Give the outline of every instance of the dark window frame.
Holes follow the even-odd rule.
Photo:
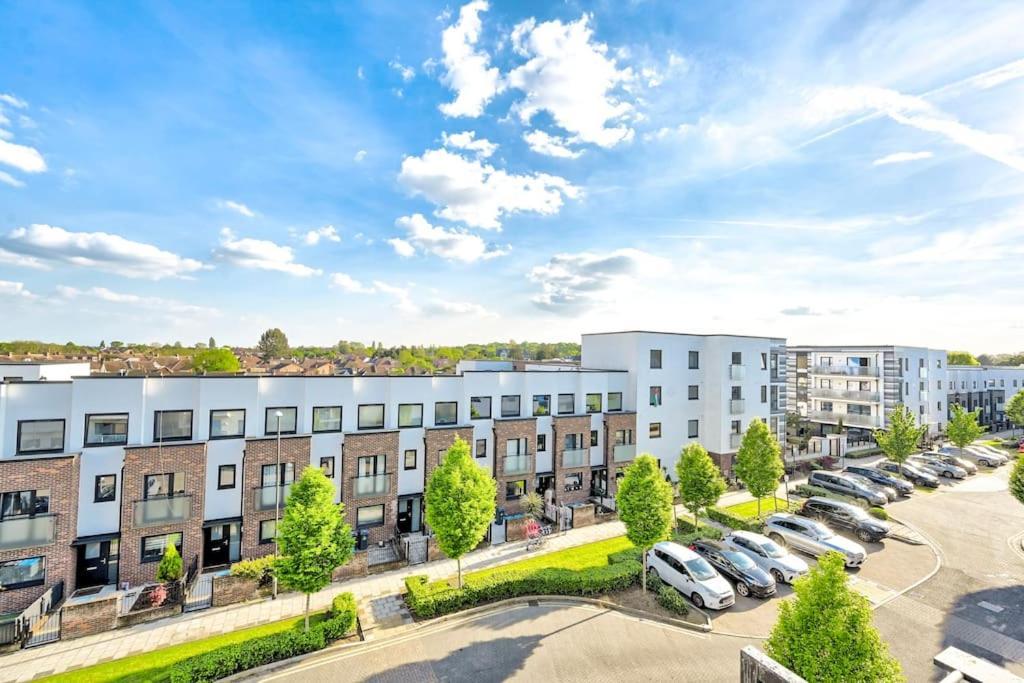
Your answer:
[[[34,488],[32,489],[24,489],[4,491],[0,492],[0,502],[5,497],[11,495],[19,495],[25,493],[29,493],[29,505],[30,511],[26,513],[18,513],[4,516],[2,507],[0,507],[0,520],[6,519],[29,518],[50,515],[50,502],[52,499],[52,489],[48,488]],[[37,509],[40,491],[45,492],[46,510],[41,511]]]
[[[170,441],[192,441],[194,434],[194,410],[190,409],[173,409],[171,410],[154,410],[153,432],[152,433],[154,443],[162,443]],[[158,425],[162,424],[161,416],[170,413],[189,413],[189,434],[186,436],[164,437],[157,438],[157,429]]]
[[[700,426],[699,420],[688,420],[687,426],[688,432],[687,438],[699,438],[699,424]],[[691,433],[690,427],[692,423],[696,423],[696,433]]]
[[[369,404],[359,404],[357,407],[357,430],[360,431],[379,430],[384,428],[386,424],[386,405],[383,403],[373,403]],[[380,407],[381,417],[380,426],[375,425],[371,426],[362,426],[362,408],[376,408]]]
[[[532,416],[547,416],[551,415],[551,394],[536,394],[532,396]],[[538,406],[537,399],[546,399],[547,405],[546,412],[538,412],[537,406]]]
[[[266,407],[264,413],[264,435],[267,436],[286,435],[293,435],[297,433],[298,421],[298,413],[297,406],[273,406],[271,407]],[[279,410],[283,412],[290,410],[294,413],[294,428],[291,430],[269,430],[269,417],[272,416],[271,411],[277,411]],[[280,423],[280,419],[275,415],[274,416]]]
[[[418,451],[415,449],[405,449],[403,452],[403,470],[414,470],[417,468],[418,460]],[[410,452],[412,455],[412,466],[409,465],[409,458]]]
[[[622,405],[622,398],[623,392],[609,392],[607,395],[607,405],[606,412],[620,412],[623,410]],[[613,409],[612,404],[612,397],[617,395],[618,399],[618,407]]]
[[[558,402],[556,406],[558,416],[559,415],[568,415],[575,414],[575,393],[559,393],[558,396]],[[563,397],[571,397],[572,401],[572,405],[571,410],[567,411],[561,410],[561,403]]]
[[[506,500],[517,500],[524,496],[528,493],[527,479],[520,479],[518,480],[509,480],[505,482],[506,486],[505,492],[506,494]],[[518,484],[522,484],[522,492],[517,495],[509,495],[509,487]]]
[[[343,405],[322,405],[313,407],[311,417],[311,433],[319,434],[324,433],[338,433],[343,431]],[[316,416],[318,410],[329,410],[332,409],[338,409],[338,427],[330,429],[316,429]]]
[[[700,369],[700,352],[695,350],[688,350],[688,370],[696,370]]]
[[[117,498],[117,473],[107,474],[95,475],[94,480],[94,503],[115,502]],[[107,477],[114,477],[114,484],[112,493],[110,497],[100,498],[100,480]]]
[[[331,479],[335,478],[336,471],[335,466],[335,460],[334,456],[321,456],[319,460],[319,466],[321,470],[327,478]],[[329,473],[324,470],[324,465],[329,463]]]
[[[700,400],[700,384],[696,385],[688,385],[688,400]]]
[[[276,528],[277,518],[270,518],[272,519],[261,520],[257,529],[258,545],[262,545],[275,543],[277,531]],[[264,525],[268,523],[275,523],[275,531],[273,535],[268,538],[264,538]]]
[[[217,474],[217,490],[225,490],[237,488],[237,469],[236,464],[232,463],[218,465]],[[226,470],[230,470],[232,474],[231,477],[231,485],[224,485],[222,479],[222,472]]]
[[[378,504],[376,505],[360,506],[356,508],[356,517],[355,521],[357,529],[367,529],[384,526],[386,522],[386,512],[384,504]],[[376,522],[371,524],[361,524],[359,521],[359,512],[364,509],[369,509],[372,508],[379,508],[381,511],[380,522]]]
[[[130,413],[126,412],[113,413],[109,412],[102,412],[98,413],[85,413],[84,420],[83,448],[96,447],[122,446],[127,444],[130,430]],[[103,417],[125,417],[125,436],[124,441],[101,443],[89,442],[89,424],[90,418]]]
[[[487,439],[476,439],[475,441],[474,454],[475,458],[479,459],[487,457]],[[481,442],[483,444],[482,455],[480,447]]]
[[[400,428],[423,428],[424,404],[422,403],[398,403],[397,420],[398,420],[397,427]],[[402,421],[402,407],[419,407],[419,419],[417,424],[404,424]],[[376,405],[374,404],[365,404],[368,405]]]
[[[537,434],[536,448],[537,452],[547,452],[547,434],[541,434]]]
[[[593,430],[593,428],[590,432],[590,447],[595,447],[599,446],[599,430]]]
[[[179,540],[175,545],[181,556],[184,557],[183,553],[184,549],[184,536],[183,532],[169,532],[161,534],[154,534],[140,538],[140,564],[157,563],[161,561],[164,553],[161,553],[159,557],[146,559],[145,552],[145,543],[147,539],[159,537],[178,536]],[[164,552],[166,552],[167,543],[164,544]]]
[[[186,471],[183,469],[178,471],[149,473],[143,475],[143,481],[142,494],[144,500],[155,500],[178,497],[183,497],[189,495],[185,484],[186,476]],[[148,494],[148,488],[147,484],[150,477],[167,477],[168,487],[169,493],[163,494],[158,494],[151,497]],[[181,486],[181,492],[177,491],[176,482],[180,473],[182,481]]]
[[[663,369],[663,349],[650,349],[649,359],[650,361],[649,365],[650,365],[649,369]]]
[[[470,400],[470,420],[483,419],[491,419],[493,412],[493,396],[473,396]],[[487,404],[487,414],[485,415],[480,414],[474,415],[473,412],[473,402],[478,399],[482,400],[486,398]]]
[[[520,417],[522,414],[522,397],[519,393],[514,395],[502,395],[500,402],[500,414],[502,418]],[[515,413],[516,414],[506,413],[505,408],[505,398],[515,398],[517,409]]]
[[[247,418],[246,409],[211,409],[209,412],[208,439],[211,440],[219,440],[245,438],[246,422]],[[224,412],[232,413],[239,412],[242,414],[242,430],[240,434],[222,435],[213,436],[214,413],[222,413]]]
[[[597,414],[602,412],[604,404],[603,399],[603,395],[599,392],[585,393],[585,409],[587,414]],[[597,396],[597,405],[596,409],[592,409],[590,402],[591,397]]]
[[[63,418],[49,418],[45,419],[38,419],[20,420],[17,422],[16,435],[16,448],[15,455],[33,455],[59,453],[64,452],[64,447],[66,443],[66,420]],[[38,423],[41,422],[61,422],[61,444],[59,448],[53,449],[23,450],[21,446],[22,429],[22,425],[26,423]]]
[[[662,437],[661,422],[650,422],[649,425],[649,434],[648,438],[653,439],[658,439]],[[655,428],[658,434],[654,435]]]
[[[434,426],[452,426],[458,424],[458,407],[459,409],[458,401],[436,401],[434,405]],[[438,406],[454,406],[455,410],[454,420],[450,422],[438,422]]]
[[[36,556],[0,561],[0,567],[11,564],[20,563],[27,561],[41,560],[43,569],[41,578],[37,580],[26,581],[21,583],[5,584],[3,588],[7,591],[36,586],[45,585],[46,581],[47,564],[45,555]]]

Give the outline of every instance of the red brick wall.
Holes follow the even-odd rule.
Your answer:
[[[465,441],[469,445],[471,457],[475,458],[475,445],[473,427],[441,427],[425,429],[424,442],[425,459],[424,476],[424,492],[431,473],[440,464],[440,453],[450,448],[457,436]]]
[[[31,604],[51,586],[63,579],[66,596],[74,588],[75,551],[70,544],[76,538],[79,482],[79,456],[57,456],[19,457],[0,460],[0,492],[50,489],[50,512],[55,515],[55,542],[45,546],[15,550],[0,551],[0,562],[41,556],[45,557],[45,585],[0,591],[0,613],[19,611]]]
[[[259,557],[274,553],[274,543],[259,543],[259,527],[261,521],[274,519],[277,513],[275,509],[263,510],[256,510],[256,490],[261,484],[262,466],[277,463],[277,437],[247,439],[243,456],[242,527],[242,540],[240,552],[243,559]],[[295,482],[300,478],[303,470],[310,465],[310,436],[283,436],[280,441],[281,446],[280,463],[292,463]],[[281,500],[281,514],[283,514],[285,500]]]
[[[175,445],[126,447],[122,475],[122,494],[119,581],[137,585],[155,581],[158,562],[141,563],[142,538],[176,532],[182,532],[182,558],[186,569],[196,554],[202,562],[202,529],[207,460],[205,443],[190,443]],[[134,523],[135,502],[144,499],[145,475],[181,472],[185,474],[185,495],[191,495],[189,518],[180,523],[139,528]]]
[[[505,509],[506,514],[514,514],[521,511],[521,502],[516,499],[510,500],[506,499],[506,483],[510,481],[526,480],[526,492],[534,491],[535,485],[536,461],[536,444],[537,438],[536,417],[513,419],[495,419],[493,428],[495,465],[497,485],[497,507]],[[504,469],[506,450],[506,442],[511,439],[523,439],[527,439],[527,450],[532,463],[530,471],[522,474],[506,474]]]
[[[387,431],[385,432],[347,433],[344,440],[342,466],[342,498],[345,505],[346,520],[356,532],[356,508],[384,504],[384,525],[369,528],[369,542],[373,544],[394,537],[397,516],[397,468],[401,466],[399,459],[399,431]],[[358,457],[371,455],[386,455],[386,470],[389,474],[390,484],[388,492],[380,496],[356,498],[354,477],[357,473]]]
[[[69,605],[65,605],[62,609],[61,622],[61,638],[65,640],[87,636],[105,632],[117,628],[118,622],[118,599],[116,594],[110,597]]]
[[[589,460],[585,460],[585,465],[580,467],[566,468],[563,464],[563,454],[565,449],[564,438],[566,434],[578,433],[582,435],[582,446],[589,452],[591,425],[591,419],[589,415],[579,416],[553,417],[552,422],[554,457],[554,472],[555,476],[554,485],[556,503],[562,505],[585,500],[590,496],[590,470]],[[563,489],[565,474],[582,473],[582,485],[579,490],[567,492]]]
[[[627,466],[629,462],[615,463],[614,456],[615,433],[620,430],[633,430],[633,442],[636,443],[636,413],[615,413],[605,413],[604,417],[605,427],[605,461],[608,467],[608,495],[613,498],[617,492],[616,483],[616,473]]]

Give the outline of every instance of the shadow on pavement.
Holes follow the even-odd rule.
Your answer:
[[[542,640],[542,636],[524,636],[512,638],[502,638],[490,641],[474,643],[438,659],[420,661],[401,665],[362,679],[368,683],[404,683],[408,681],[483,681],[506,680],[522,669],[526,661]]]
[[[1002,666],[1012,662],[1024,665],[1024,585],[1013,585],[986,589],[961,595],[946,612],[942,626],[943,636],[943,648],[952,646]],[[1015,673],[1020,673],[1019,665]]]

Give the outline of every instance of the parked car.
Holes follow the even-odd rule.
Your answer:
[[[857,465],[846,466],[844,471],[853,474],[864,477],[881,486],[892,488],[900,495],[907,496],[913,493],[914,487],[912,483],[872,467]]]
[[[733,581],[735,585],[735,591],[739,596],[748,597],[767,598],[776,593],[776,581],[769,572],[760,567],[748,556],[718,541],[708,540],[697,540],[689,547],[707,560],[720,574]]]
[[[808,572],[808,567],[806,562],[762,534],[739,530],[730,533],[723,541],[724,545],[747,555],[760,567],[770,573],[777,583],[791,583]]]
[[[905,463],[901,466],[893,461],[886,460],[876,464],[877,468],[885,472],[900,474],[915,484],[932,488],[937,488],[940,484],[938,477],[917,467],[912,464]]]
[[[807,499],[797,512],[799,515],[824,522],[832,528],[845,529],[852,531],[862,542],[877,542],[888,536],[890,532],[890,528],[888,524],[871,516],[863,509],[855,505],[822,497],[816,496]]]
[[[881,506],[889,502],[888,495],[878,487],[869,483],[860,482],[838,472],[826,472],[822,470],[816,470],[811,472],[808,478],[808,484],[865,501],[872,505]]]
[[[785,545],[817,557],[833,551],[841,553],[844,557],[846,567],[859,567],[866,560],[867,551],[857,543],[838,535],[819,522],[787,513],[775,513],[766,518],[765,531],[769,538],[777,543]]]
[[[955,455],[940,452],[936,453],[928,453],[927,456],[933,456],[945,463],[957,466],[963,469],[969,475],[977,474],[977,465],[969,460],[965,457],[960,457],[959,454]]]
[[[966,478],[967,474],[966,470],[956,465],[946,463],[936,457],[930,456],[923,454],[909,456],[908,460],[910,463],[936,475],[950,479],[961,479]]]
[[[890,486],[874,481],[871,479],[855,473],[843,471],[842,475],[867,486],[876,488],[886,495],[888,503],[898,499],[900,494],[895,487]]]
[[[1009,455],[1005,452],[1000,452],[999,450],[987,445],[974,444],[963,449],[963,456],[971,459],[979,465],[989,467],[997,467],[1009,462]]]
[[[735,595],[730,585],[705,559],[689,548],[674,542],[659,542],[648,553],[648,566],[651,573],[683,594],[698,608],[706,607],[717,610],[725,609],[735,603]]]

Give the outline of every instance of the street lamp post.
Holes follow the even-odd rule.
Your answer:
[[[275,480],[275,516],[274,539],[274,548],[275,556],[279,555],[278,538],[278,530],[280,519],[281,477],[281,428],[280,421],[283,416],[283,412],[279,410],[275,412],[277,425],[276,436],[276,457]],[[273,577],[272,597],[276,600],[278,593],[278,580],[276,574]]]

